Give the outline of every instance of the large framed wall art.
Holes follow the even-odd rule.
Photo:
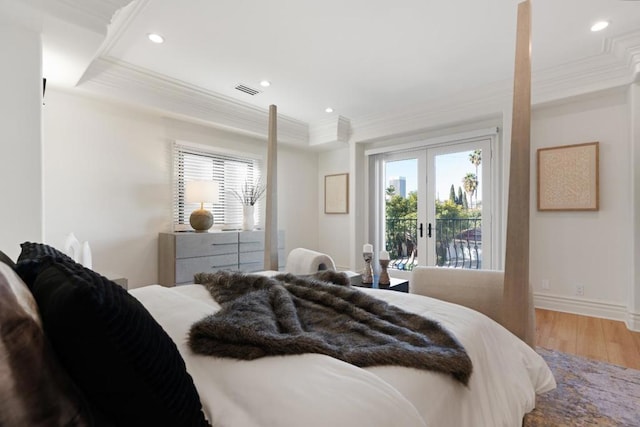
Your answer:
[[[539,211],[597,211],[599,207],[599,141],[580,144],[543,148],[537,150],[537,204]]]

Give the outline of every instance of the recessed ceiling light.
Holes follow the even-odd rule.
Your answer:
[[[260,83],[261,86],[264,87],[269,87],[271,85],[270,81],[266,80],[262,80]]]
[[[155,43],[160,44],[164,42],[164,38],[160,35],[155,33],[149,33],[147,36],[149,40]]]
[[[608,21],[601,21],[594,23],[591,27],[591,31],[594,32],[600,31],[608,27],[609,23]]]
[[[333,108],[329,107],[328,106],[325,110],[326,113],[332,113],[334,111]]]

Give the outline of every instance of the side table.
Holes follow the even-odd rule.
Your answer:
[[[389,286],[381,286],[375,282],[373,287],[407,293],[409,292],[409,280],[396,278],[391,277]]]
[[[351,279],[352,286],[372,288],[376,288],[401,292],[408,293],[409,291],[409,280],[390,277],[390,284],[387,286],[379,286],[376,275],[374,278],[374,283],[371,285],[362,285],[360,276],[355,280]]]

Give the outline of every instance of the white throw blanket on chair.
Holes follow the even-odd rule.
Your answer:
[[[288,255],[285,269],[288,273],[300,275],[312,274],[324,270],[336,270],[335,264],[333,260],[329,255],[303,248],[295,248]]]

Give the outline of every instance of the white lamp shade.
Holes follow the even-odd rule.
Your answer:
[[[203,203],[207,202],[216,203],[219,201],[219,183],[216,181],[187,181],[185,185],[185,201],[188,203]]]

